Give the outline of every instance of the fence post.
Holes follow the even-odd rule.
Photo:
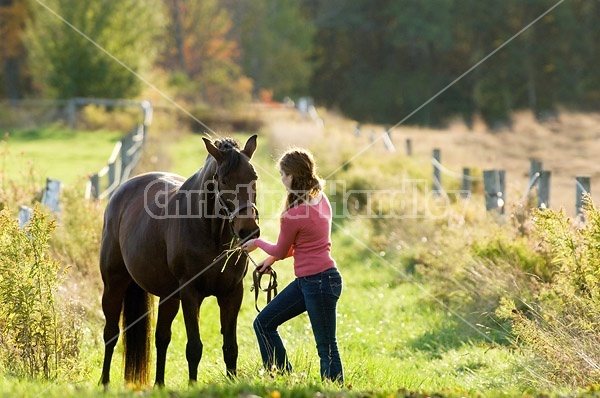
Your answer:
[[[497,170],[485,170],[483,173],[485,198],[487,211],[495,210],[500,214],[504,214],[505,196],[504,194],[505,190],[505,170]]]
[[[529,199],[529,203],[532,203],[533,199],[532,191],[533,191],[535,187],[535,195],[539,197],[539,181],[542,169],[542,162],[536,159],[530,159],[529,185],[529,191],[527,192],[527,196]]]
[[[108,186],[111,187],[112,187],[115,182],[116,178],[116,167],[115,162],[112,162],[108,164],[108,170],[107,174],[108,180]]]
[[[576,216],[583,216],[583,210],[582,212],[583,202],[582,200],[585,193],[589,194],[591,191],[591,177],[586,177],[581,176],[576,178]]]
[[[100,180],[98,174],[96,173],[91,176],[90,179],[91,184],[92,196],[94,199],[98,199],[101,191],[100,190]]]
[[[396,149],[392,141],[391,140],[390,133],[387,129],[382,135],[382,137],[384,144],[385,147],[389,152],[394,153],[396,152]]]
[[[27,206],[21,205],[19,211],[18,217],[19,225],[22,229],[29,221],[33,213],[33,209]]]
[[[66,109],[67,118],[69,122],[69,125],[71,129],[75,130],[77,126],[77,109],[76,100],[73,98],[68,101]]]
[[[530,159],[530,172],[529,177],[530,175],[530,181],[533,179],[536,173],[541,173],[542,169],[542,162],[538,160],[534,159]]]
[[[46,182],[46,186],[43,192],[42,197],[41,203],[43,204],[53,211],[53,212],[58,213],[60,209],[59,202],[60,192],[62,188],[62,183],[58,180],[47,178]]]
[[[121,161],[121,172],[120,181],[123,181],[126,177],[124,174],[126,173],[128,166],[130,162],[130,158],[128,153],[133,144],[132,134],[128,133],[121,141],[122,144],[120,153]]]
[[[470,172],[470,168],[463,168],[461,192],[461,197],[464,198],[470,197],[469,196],[472,186]]]
[[[441,191],[442,189],[441,178],[441,171],[438,165],[441,164],[441,153],[440,149],[435,148],[437,149],[433,149],[433,160],[434,158],[433,167],[434,165],[433,172],[433,190],[436,191]]]
[[[538,208],[549,208],[550,186],[551,172],[543,169],[540,173],[539,183],[538,190]]]
[[[407,138],[406,141],[406,153],[408,157],[412,156],[412,142],[410,138]]]

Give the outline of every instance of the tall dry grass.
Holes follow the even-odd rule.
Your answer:
[[[470,167],[478,178],[484,169],[505,169],[507,178],[506,215],[485,214],[481,186],[476,187],[460,223],[427,216],[427,188],[418,190],[418,217],[374,218],[360,226],[369,230],[362,233],[371,252],[385,256],[385,261],[399,265],[399,280],[426,283],[434,302],[454,311],[473,327],[466,329],[464,339],[482,339],[487,343],[507,345],[531,353],[534,357],[526,366],[528,377],[541,388],[582,387],[600,384],[599,324],[600,275],[598,271],[600,214],[591,203],[586,207],[586,226],[572,224],[571,218],[575,211],[575,177],[587,175],[594,181],[600,174],[596,154],[600,148],[600,115],[562,112],[557,119],[539,123],[528,112],[514,115],[512,129],[491,132],[479,123],[470,131],[458,122],[446,130],[401,126],[392,130],[391,136],[398,153],[389,153],[378,138],[384,130],[383,126],[363,125],[359,137],[355,133],[356,124],[331,113],[323,113],[324,127],[310,121],[284,117],[281,110],[271,125],[276,151],[291,145],[307,146],[315,152],[323,174],[353,190],[401,189],[404,179],[422,179],[430,182],[432,173],[431,154],[434,147],[442,150],[442,165],[459,175],[463,167]],[[530,159],[542,160],[544,169],[552,171],[550,210],[537,211],[528,192]],[[347,197],[359,204],[354,207],[364,211],[374,204],[376,197]],[[459,184],[454,176],[444,173],[441,178],[445,189],[455,189]],[[403,151],[406,138],[413,143],[413,156],[409,158]],[[451,204],[459,214],[460,199]]]

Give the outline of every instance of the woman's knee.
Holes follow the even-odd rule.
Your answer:
[[[264,322],[261,320],[260,316],[257,316],[254,321],[253,323],[253,327],[256,333],[258,334],[260,333],[261,334],[265,332]]]

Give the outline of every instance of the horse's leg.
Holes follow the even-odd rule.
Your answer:
[[[110,366],[114,350],[120,334],[119,321],[124,298],[127,288],[131,282],[131,278],[127,272],[123,263],[122,268],[118,267],[109,266],[109,272],[103,272],[104,288],[102,298],[102,307],[105,318],[105,324],[103,336],[105,348],[101,379],[101,383],[107,388],[110,378]]]
[[[180,302],[178,298],[170,298],[159,304],[157,323],[155,337],[155,343],[157,354],[156,374],[155,385],[160,387],[164,386],[164,378],[166,358],[167,349],[171,339],[171,329],[172,323],[179,309]]]
[[[243,286],[240,282],[231,293],[225,296],[217,297],[220,310],[221,333],[223,336],[223,355],[228,377],[236,375],[238,353],[237,334],[237,324],[238,314],[242,303],[243,293]]]
[[[196,383],[197,379],[198,366],[202,355],[203,346],[200,338],[199,323],[199,309],[204,297],[201,297],[198,292],[193,285],[188,286],[181,291],[181,301],[187,337],[186,354],[186,358],[188,362],[189,376],[189,380],[190,384]]]

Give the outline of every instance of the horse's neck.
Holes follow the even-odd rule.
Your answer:
[[[180,221],[186,223],[191,223],[195,228],[200,227],[206,234],[210,234],[209,239],[213,241],[218,248],[221,248],[222,244],[231,240],[232,235],[228,225],[228,221],[219,215],[216,203],[217,200],[214,189],[208,189],[207,184],[213,177],[214,171],[205,166],[185,181],[179,189],[177,194],[171,199],[180,203],[174,204],[179,214],[184,217]]]
[[[178,215],[185,216],[186,214],[204,218],[206,211],[214,206],[214,194],[207,190],[206,177],[205,170],[200,169],[186,180],[179,188],[171,200],[175,202],[174,205],[178,211]]]

